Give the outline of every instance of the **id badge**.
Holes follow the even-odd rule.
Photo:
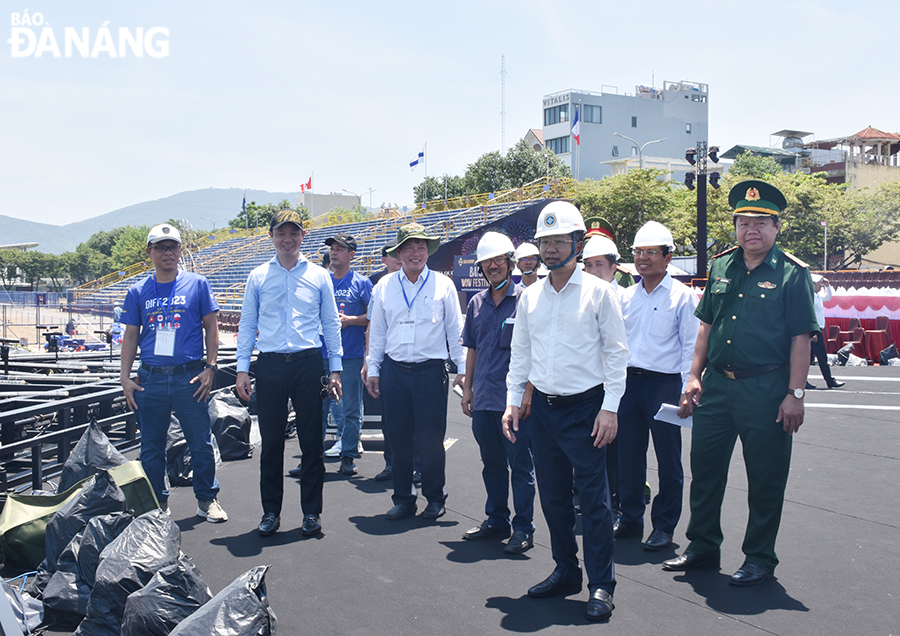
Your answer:
[[[156,331],[154,354],[158,356],[173,356],[175,348],[175,339],[176,329],[169,327],[159,326]]]
[[[415,320],[407,320],[399,322],[400,332],[400,344],[414,344],[415,338]]]

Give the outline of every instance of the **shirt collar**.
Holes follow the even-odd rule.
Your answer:
[[[429,270],[427,265],[425,265],[424,269],[419,275],[416,283],[411,282],[406,275],[405,270],[401,267],[397,272],[401,280],[401,281],[405,281],[414,286],[420,282],[425,280],[428,276],[430,270]]]
[[[773,270],[775,270],[777,266],[779,258],[782,253],[776,242],[761,263],[761,265],[766,265]],[[744,259],[744,252],[742,247],[738,247],[733,256],[735,257],[739,255],[742,265],[746,268],[746,263]]]
[[[550,276],[549,275],[538,281],[540,283],[544,284],[546,288],[556,293],[560,293],[570,285],[576,285],[581,286],[583,283],[584,273],[581,267],[576,266],[572,274],[560,292],[556,292],[550,280]]]
[[[661,287],[665,289],[671,289],[672,285],[672,277],[667,271],[662,279],[653,290],[655,291]],[[649,295],[644,286],[642,280],[639,284],[642,291],[645,295]]]

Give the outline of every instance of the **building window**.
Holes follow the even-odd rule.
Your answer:
[[[570,137],[566,136],[558,138],[550,139],[546,141],[546,147],[556,154],[561,154],[570,152]]]
[[[631,127],[636,128],[637,128],[637,118],[638,117],[634,116],[631,119]]]
[[[618,146],[615,146],[615,144],[612,148],[612,156],[617,157],[619,156],[619,151]]]
[[[601,124],[602,122],[602,106],[583,105],[582,110],[583,122]]]
[[[631,149],[631,155],[633,156],[637,156],[638,154],[638,149],[636,146],[632,146]]]
[[[544,114],[544,125],[546,126],[554,124],[561,123],[568,121],[569,105],[567,104],[560,105],[545,109]]]
[[[686,123],[685,127],[685,131],[687,134],[691,134],[692,130],[691,129],[692,127],[690,123]]]

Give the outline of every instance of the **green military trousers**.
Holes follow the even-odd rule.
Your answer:
[[[787,365],[780,369],[751,378],[732,380],[713,368],[707,368],[702,381],[703,389],[700,403],[694,411],[691,450],[690,520],[686,535],[691,542],[687,549],[704,558],[719,558],[723,534],[721,526],[721,509],[725,492],[730,462],[736,439],[740,436],[747,475],[749,516],[742,547],[747,562],[761,566],[772,574],[778,562],[774,547],[782,513],[785,489],[790,467],[792,438],[776,420],[779,408],[787,393],[790,369]]]

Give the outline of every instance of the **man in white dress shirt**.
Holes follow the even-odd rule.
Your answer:
[[[618,411],[620,424],[618,437],[620,516],[613,530],[617,539],[643,535],[648,442],[652,434],[658,467],[659,489],[653,500],[651,511],[652,531],[643,545],[646,550],[657,551],[670,545],[682,510],[684,475],[682,461],[681,426],[653,419],[663,403],[679,406],[683,418],[692,413],[692,403],[683,396],[689,375],[700,322],[693,314],[699,301],[693,291],[666,273],[675,248],[671,232],[658,222],[650,221],[637,232],[633,247],[637,272],[641,277],[640,283],[624,289],[621,298],[629,349],[626,390]]]
[[[418,449],[421,463],[422,491],[428,502],[422,514],[423,519],[436,519],[445,513],[445,452],[443,444],[446,431],[448,378],[445,362],[449,357],[463,370],[466,357],[463,347],[459,344],[461,329],[460,308],[454,283],[441,273],[427,269],[427,260],[439,247],[439,237],[428,236],[423,225],[412,223],[398,229],[397,244],[391,251],[403,263],[400,270],[385,277],[373,290],[366,381],[368,392],[376,398],[383,394],[383,418],[393,455],[393,506],[386,515],[389,520],[397,520],[415,514],[417,493],[413,483],[414,456]],[[460,374],[454,384],[462,384],[465,374]]]
[[[580,494],[584,559],[590,593],[586,611],[589,620],[606,620],[612,613],[615,582],[613,559],[613,520],[606,474],[606,445],[616,437],[618,404],[624,392],[627,345],[621,310],[612,287],[602,279],[584,274],[575,260],[582,250],[585,225],[580,213],[570,202],[555,201],[546,205],[539,216],[535,234],[543,262],[550,276],[527,288],[520,296],[511,347],[511,360],[507,383],[507,405],[503,418],[504,433],[515,443],[519,411],[527,381],[534,385],[532,404],[532,447],[541,504],[551,537],[551,549],[556,568],[547,579],[527,590],[530,597],[543,597],[576,593],[582,589],[582,571],[577,557],[576,518],[572,495],[574,482]]]

